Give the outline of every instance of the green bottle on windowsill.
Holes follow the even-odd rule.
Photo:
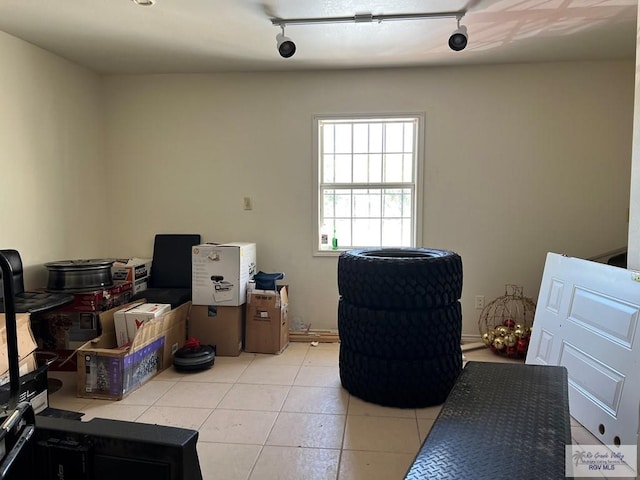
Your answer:
[[[336,236],[336,234],[335,225],[333,230],[332,245],[332,250],[337,250],[338,248],[338,240]]]

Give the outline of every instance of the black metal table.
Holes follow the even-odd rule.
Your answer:
[[[510,479],[542,479],[549,480],[565,478],[565,445],[571,444],[567,373],[565,367],[483,362],[469,362],[463,370],[407,474],[404,480],[441,479]]]

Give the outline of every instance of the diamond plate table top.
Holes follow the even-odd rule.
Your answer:
[[[567,373],[565,367],[483,362],[468,362],[447,399],[404,480],[441,479],[510,479],[565,479],[565,445],[571,444]]]

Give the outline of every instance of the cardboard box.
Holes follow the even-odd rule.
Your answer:
[[[77,351],[77,396],[82,397],[115,400],[121,399],[145,383],[171,363],[165,357],[167,353],[175,348],[175,344],[167,345],[167,338],[177,338],[181,335],[175,333],[182,328],[186,329],[186,322],[192,305],[188,302],[165,315],[146,322],[138,329],[133,342],[126,348],[117,348],[114,321],[115,308],[100,315],[103,331],[100,337],[88,342]]]
[[[189,302],[167,313],[163,318],[163,333],[165,338],[162,369],[163,370],[173,365],[173,357],[176,351],[184,346],[187,336],[187,326],[192,307],[190,302]]]
[[[47,374],[47,365],[38,368],[35,356],[37,345],[30,326],[30,314],[17,314],[16,319],[20,382],[19,391],[19,401],[30,401],[36,414],[48,407]],[[5,405],[9,400],[9,383],[7,337],[4,314],[0,314],[0,402]]]
[[[130,342],[129,335],[127,330],[127,326],[125,314],[128,310],[141,306],[145,302],[139,302],[128,307],[121,309],[117,310],[114,314],[114,325],[115,329],[117,346],[121,347]]]
[[[37,345],[30,326],[30,318],[29,314],[16,314],[17,339],[19,359],[21,371],[21,375],[32,371],[36,368],[35,361],[31,354],[36,350]],[[8,374],[9,365],[8,361],[7,340],[7,334],[5,324],[5,315],[0,313],[0,377]]]
[[[37,340],[38,348],[46,350],[74,350],[88,341],[100,335],[101,331],[98,312],[65,311],[61,309],[57,309],[43,314],[33,315],[31,321],[34,333]]]
[[[211,344],[216,346],[216,356],[237,356],[241,353],[242,347],[242,328],[244,313],[244,306],[213,306],[193,305],[188,323],[188,336],[196,338],[203,344]]]
[[[124,343],[132,342],[141,326],[145,323],[151,320],[159,317],[165,314],[171,310],[171,304],[144,303],[144,304],[128,309],[124,312],[128,341]]]
[[[176,351],[184,345],[186,339],[188,318],[185,318],[180,311],[173,310],[166,314],[165,321],[165,351],[163,357],[163,369],[167,368],[172,365],[173,357]],[[139,302],[123,309],[119,310],[114,313],[114,324],[116,332],[116,338],[117,346],[121,347],[129,342],[127,332],[125,314],[128,310],[138,307],[145,302]]]
[[[75,293],[73,302],[56,310],[68,312],[72,311],[87,312],[96,312],[105,311],[120,305],[126,304],[132,296],[133,285],[131,281],[120,281],[115,283],[112,287],[105,289],[82,293]]]
[[[194,305],[238,306],[246,303],[247,284],[256,272],[256,243],[228,243],[219,245],[205,244],[197,245],[192,248],[192,299]]]
[[[114,281],[127,281],[132,283],[132,291],[134,295],[148,288],[148,284],[152,263],[151,259],[130,258],[132,259],[119,259],[115,261],[112,267],[112,276]]]
[[[37,368],[36,353],[34,351],[25,358],[19,359],[19,374],[21,377],[26,375],[36,370]],[[0,386],[4,385],[9,383],[10,379],[9,371],[7,365],[7,370],[0,374]],[[6,349],[6,344],[1,347]]]
[[[132,295],[132,282],[117,282],[113,287],[106,289],[74,294],[74,301],[69,305],[53,310],[31,316],[31,324],[39,349],[59,352],[66,359],[68,352],[77,349],[89,340],[98,337],[101,333],[101,326],[99,320],[99,312],[123,305],[128,302]],[[50,366],[50,370],[56,370],[60,362],[55,362]]]
[[[286,287],[282,287],[279,292],[271,291],[255,290],[249,293],[247,307],[245,341],[245,351],[257,353],[281,353],[287,346],[289,342],[288,296]]]

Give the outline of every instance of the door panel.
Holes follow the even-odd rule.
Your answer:
[[[561,365],[568,369],[570,411],[572,416],[605,444],[638,444],[638,422],[640,414],[640,347],[637,340],[640,311],[640,284],[637,280],[637,273],[617,267],[550,253],[547,256],[526,364]]]

